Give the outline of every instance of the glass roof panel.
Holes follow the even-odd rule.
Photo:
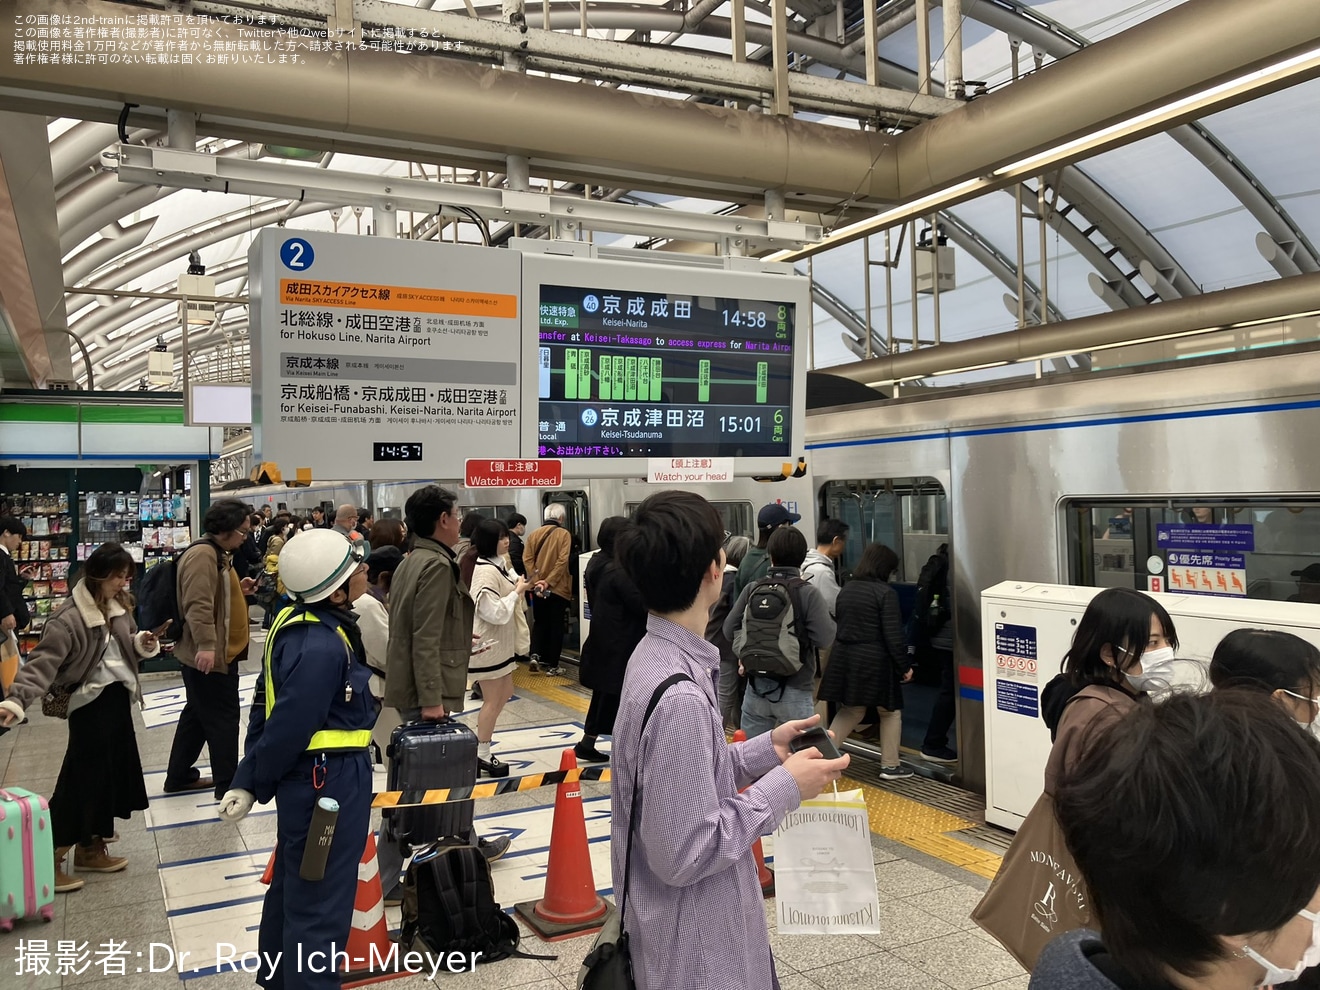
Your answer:
[[[1312,80],[1208,117],[1202,122],[1256,177],[1277,198],[1298,193],[1320,191],[1320,176],[1314,164],[1320,151],[1320,80]],[[1320,231],[1313,228],[1307,234],[1320,236]]]

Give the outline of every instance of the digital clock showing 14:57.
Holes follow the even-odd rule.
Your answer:
[[[373,461],[384,462],[411,461],[421,461],[423,457],[423,445],[419,443],[407,443],[375,442],[373,446]]]

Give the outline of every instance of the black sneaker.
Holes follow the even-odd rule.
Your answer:
[[[492,755],[489,760],[478,759],[479,772],[491,778],[501,778],[506,777],[510,774],[510,769],[508,765]]]
[[[574,746],[575,755],[580,760],[590,763],[601,763],[609,761],[609,756],[599,751],[594,747],[587,747],[580,743]]]
[[[880,778],[884,780],[894,780],[910,778],[914,776],[913,771],[901,765],[894,767],[881,767],[879,773]]]
[[[544,668],[540,672],[548,676],[564,676],[564,669],[560,666],[554,666],[556,667]]]
[[[481,687],[478,683],[474,687],[470,695],[470,700],[482,700],[483,698]]]
[[[536,673],[541,671],[541,667],[538,655],[531,655],[528,662],[528,668],[530,673]]]
[[[488,862],[493,862],[501,858],[509,848],[510,840],[508,836],[501,836],[494,838],[481,838],[478,842],[478,849]]]
[[[942,747],[930,748],[922,747],[921,752],[922,758],[930,762],[950,764],[958,762],[958,757],[957,752],[946,746]]]

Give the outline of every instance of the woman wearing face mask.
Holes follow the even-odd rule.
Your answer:
[[[1238,629],[1226,635],[1216,648],[1210,666],[1210,679],[1215,689],[1236,688],[1267,693],[1288,712],[1303,729],[1314,732],[1320,728],[1317,714],[1320,710],[1320,650],[1297,636],[1280,631],[1256,629]]]
[[[1297,730],[1284,709],[1258,691],[1226,690],[1203,695],[1176,695],[1159,705],[1135,706],[1060,776],[1054,802],[1058,820],[1090,893],[1090,904],[1104,936],[1084,929],[1061,935],[1046,947],[1031,975],[1030,990],[1081,988],[1088,990],[1245,990],[1291,982],[1320,961],[1320,858],[1315,856],[1315,823],[1320,820],[1320,741]]]
[[[1163,607],[1148,596],[1131,589],[1117,588],[1103,590],[1091,601],[1079,623],[1061,672],[1046,686],[1041,696],[1041,714],[1052,735],[1053,746],[1045,771],[1045,793],[1052,795],[1058,776],[1077,761],[1089,736],[1132,709],[1147,692],[1157,692],[1171,685],[1177,637],[1172,620]]]

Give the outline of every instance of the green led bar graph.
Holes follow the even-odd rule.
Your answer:
[[[599,384],[597,398],[601,401],[663,402],[663,359],[656,357],[626,355],[600,355],[596,372]],[[592,353],[590,349],[567,348],[564,352],[564,396],[566,400],[588,401],[592,399]],[[710,402],[712,384],[733,385],[752,385],[753,381],[718,379],[712,377],[712,360],[698,360],[698,375],[696,379],[676,379],[683,382],[696,382],[698,402]],[[755,387],[757,404],[768,402],[769,363],[759,360],[756,364]]]

